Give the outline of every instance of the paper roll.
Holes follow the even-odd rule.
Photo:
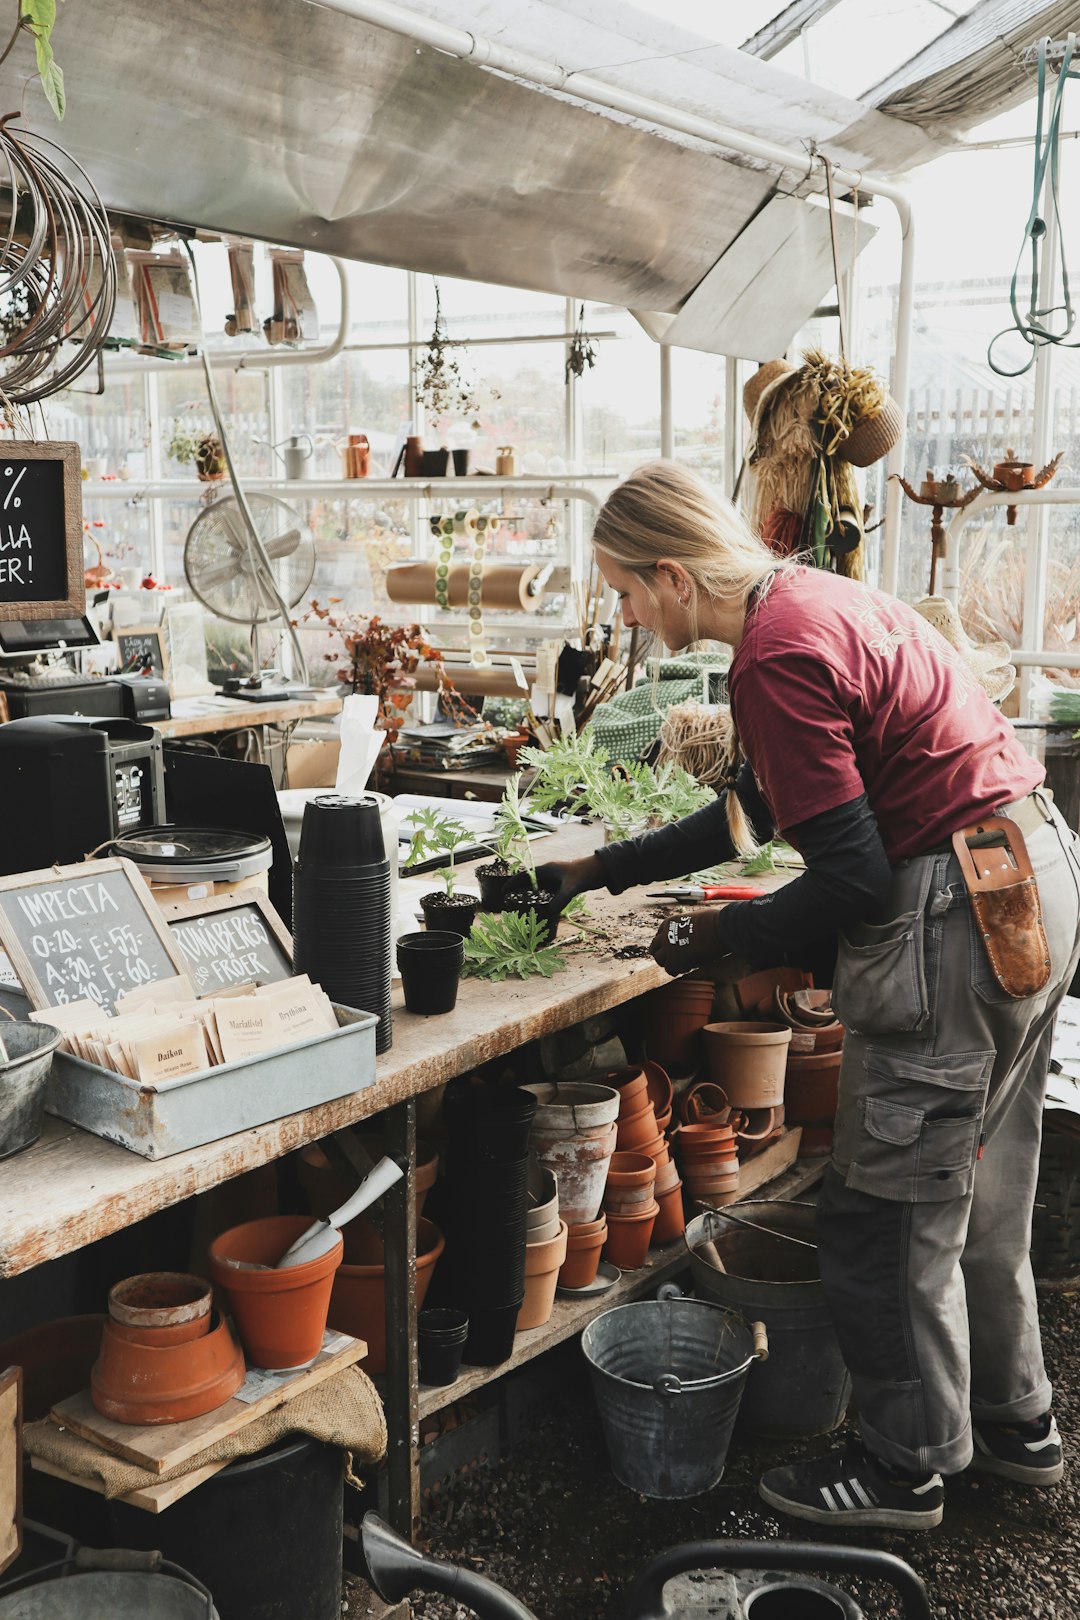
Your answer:
[[[490,565],[483,568],[481,599],[485,611],[536,611],[544,597],[543,589],[531,596],[530,587],[543,571],[539,566]],[[391,601],[400,604],[427,604],[436,602],[436,565],[432,563],[413,563],[394,566],[387,570],[385,578],[386,591]],[[466,564],[457,564],[450,569],[447,588],[447,602],[452,609],[469,606],[470,567]]]
[[[480,669],[466,665],[446,663],[445,669],[456,690],[467,695],[528,697],[528,687],[522,688],[518,683],[512,668],[500,665]],[[424,664],[417,669],[414,677],[417,689],[424,691],[439,690],[439,675],[432,665]]]

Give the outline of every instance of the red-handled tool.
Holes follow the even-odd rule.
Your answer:
[[[674,885],[659,891],[649,891],[648,898],[668,899],[689,904],[714,900],[748,900],[762,897],[766,891],[756,886],[738,883],[725,883],[700,886],[692,885]]]

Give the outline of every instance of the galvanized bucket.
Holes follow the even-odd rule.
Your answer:
[[[47,1083],[54,1053],[62,1037],[61,1032],[48,1024],[29,1021],[0,1021],[0,1037],[7,1054],[7,1061],[0,1060],[0,1160],[31,1145],[42,1132]]]
[[[752,1362],[768,1354],[764,1328],[710,1302],[680,1297],[626,1304],[597,1316],[581,1336],[615,1478],[632,1490],[654,1498],[683,1499],[706,1492],[720,1480],[746,1377]]]
[[[740,1424],[761,1433],[810,1435],[830,1432],[843,1421],[852,1387],[827,1304],[814,1247],[814,1212],[811,1206],[785,1201],[741,1202],[733,1214],[786,1235],[773,1237],[729,1222],[721,1210],[706,1212],[688,1224],[685,1235],[696,1292],[725,1307],[764,1322],[769,1335],[770,1359],[751,1370],[740,1410]],[[702,1244],[714,1243],[726,1269],[719,1272],[700,1251]]]
[[[7,1590],[0,1588],[0,1620],[220,1620],[208,1590],[188,1572],[162,1558],[159,1552],[80,1549],[73,1557],[39,1572],[30,1585],[14,1580]]]

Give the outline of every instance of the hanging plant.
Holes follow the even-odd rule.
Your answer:
[[[585,306],[583,302],[580,306],[574,332],[567,353],[565,364],[565,379],[568,384],[572,378],[581,378],[586,370],[595,366],[598,356],[598,347],[587,335],[584,330],[585,314]]]
[[[464,374],[452,350],[461,346],[449,338],[441,305],[441,295],[438,281],[434,279],[435,297],[435,318],[431,336],[417,366],[415,400],[433,417],[474,417],[479,410],[480,386]],[[500,397],[498,391],[488,388],[488,392],[494,400]]]

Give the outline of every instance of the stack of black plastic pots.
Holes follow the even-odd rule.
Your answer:
[[[294,971],[308,974],[336,1003],[377,1014],[376,1053],[386,1052],[392,1044],[390,997],[392,952],[390,867],[384,845],[379,806],[375,799],[325,794],[313,799],[305,808],[294,878],[293,923]]]
[[[470,1326],[462,1360],[469,1365],[496,1365],[511,1355],[519,1310],[524,1297],[527,1210],[528,1136],[537,1103],[532,1093],[515,1087],[461,1082],[449,1087],[444,1103],[448,1143],[440,1205],[446,1246],[437,1271],[439,1299],[466,1311]]]

